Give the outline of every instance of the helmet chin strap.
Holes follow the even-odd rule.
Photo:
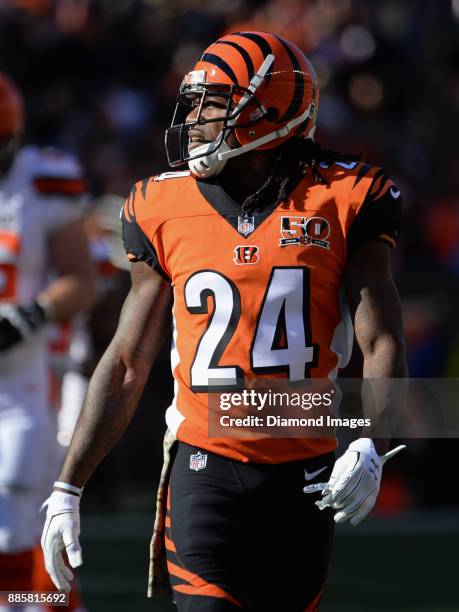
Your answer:
[[[232,149],[224,140],[217,150],[207,155],[207,151],[215,144],[215,142],[203,144],[193,150],[193,155],[197,155],[202,154],[200,156],[188,161],[189,168],[194,175],[200,178],[210,178],[219,174],[227,163],[228,159],[235,157],[252,150],[275,139],[288,135],[291,130],[311,116],[311,106],[301,115],[287,124],[287,125],[280,129],[264,136],[251,143]],[[307,133],[305,137],[313,140],[316,127],[314,123]]]
[[[220,160],[217,154],[232,150],[224,140],[216,152],[208,154],[206,153],[214,144],[213,142],[204,144],[198,147],[193,150],[193,155],[200,155],[188,161],[188,167],[195,176],[206,179],[218,175],[227,163],[226,159]]]
[[[274,140],[285,137],[296,127],[302,123],[307,119],[313,117],[314,107],[312,102],[307,109],[299,116],[277,130],[269,133],[251,142],[237,148],[224,150],[220,147],[217,154],[220,161],[225,161],[230,158],[235,157],[255,149]],[[314,124],[307,133],[307,138],[313,138],[315,129]]]

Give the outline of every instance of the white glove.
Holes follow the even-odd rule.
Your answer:
[[[47,513],[41,541],[46,569],[56,587],[61,591],[69,592],[71,588],[70,582],[73,578],[73,573],[65,564],[62,553],[65,548],[70,565],[74,568],[82,565],[82,554],[78,539],[80,532],[80,520],[79,511],[80,497],[59,491],[54,491],[44,503],[41,509],[47,507]]]
[[[379,492],[383,466],[386,461],[403,449],[405,445],[398,446],[380,457],[376,452],[373,442],[370,438],[361,438],[352,442],[346,451],[335,463],[329,482],[324,485],[322,492],[323,499],[315,503],[322,510],[327,507],[337,510],[334,517],[335,523],[342,523],[349,519],[353,526],[359,524],[371,511],[376,501]],[[304,487],[304,493],[310,493],[318,489],[319,485],[314,486]]]

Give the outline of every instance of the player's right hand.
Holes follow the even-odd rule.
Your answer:
[[[79,509],[80,497],[59,491],[54,491],[41,508],[47,508],[47,513],[41,541],[46,569],[56,587],[61,591],[69,592],[71,588],[70,582],[73,578],[73,573],[65,564],[62,552],[65,549],[71,567],[75,568],[82,565],[82,553],[78,538],[80,533],[80,520]]]

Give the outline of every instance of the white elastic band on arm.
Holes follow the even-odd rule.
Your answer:
[[[80,497],[83,491],[83,487],[81,488],[75,486],[67,483],[56,481],[53,486],[54,487],[66,490],[74,493],[78,495]]]

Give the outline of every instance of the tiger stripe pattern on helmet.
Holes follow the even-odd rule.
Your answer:
[[[254,65],[252,59],[250,55],[244,47],[239,44],[232,41],[225,40],[221,40],[215,44],[222,44],[227,45],[237,50],[241,55],[246,65],[248,77],[249,83],[255,73]]]
[[[202,56],[201,61],[213,64],[219,68],[234,84],[239,85],[238,80],[230,65],[223,59],[217,55],[208,53],[206,53]]]
[[[255,93],[260,106],[266,109],[266,117],[258,122],[252,131],[237,126],[249,125],[255,109],[253,105],[249,106],[236,122],[236,136],[241,145],[248,143],[253,139],[261,137],[285,125],[303,113],[312,103],[311,116],[294,132],[299,133],[307,126],[314,123],[318,97],[317,79],[313,68],[304,54],[297,46],[277,35],[265,32],[239,32],[222,37],[206,49],[194,69],[206,71],[206,82],[248,88],[253,77],[269,55],[274,56],[274,61],[264,78],[263,83]],[[273,142],[259,148],[271,148],[280,144],[280,139]],[[242,94],[233,96],[236,104],[240,99]]]
[[[276,37],[284,47],[292,63],[295,76],[295,89],[290,103],[284,115],[277,120],[276,123],[281,123],[285,121],[289,121],[299,110],[304,92],[305,84],[300,64],[295,54],[288,43],[280,38]]]
[[[264,60],[269,54],[273,54],[273,51],[268,41],[259,34],[252,32],[240,32],[236,34],[251,41],[257,44],[262,54]],[[271,73],[268,73],[266,80],[267,84],[271,78]]]
[[[317,78],[313,67],[303,52],[296,45],[273,33],[244,31],[226,35],[213,43],[205,50],[193,68],[183,79],[171,124],[166,133],[166,150],[170,167],[177,167],[187,161],[192,173],[204,179],[221,172],[227,160],[254,150],[258,151],[276,148],[298,134],[312,140],[314,132],[319,98]],[[211,142],[190,152],[188,134],[198,125],[203,125],[211,121],[221,122],[221,131]],[[226,100],[226,107],[219,117],[206,117],[205,108],[202,103],[207,95],[220,95]],[[197,114],[192,114],[193,103],[199,109]],[[230,132],[235,138],[228,139]]]

